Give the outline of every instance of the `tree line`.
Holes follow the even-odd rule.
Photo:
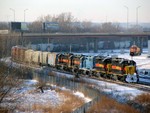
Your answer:
[[[126,31],[126,28],[122,27],[121,26],[119,23],[106,22],[102,23],[94,23],[90,21],[80,21],[76,18],[70,13],[60,13],[62,14],[54,15],[50,15],[42,16],[38,17],[35,21],[27,23],[28,27],[28,32],[43,32],[43,23],[46,22],[54,22],[59,24],[57,25],[61,28],[58,30],[54,32],[71,33],[103,33],[115,33],[122,32]],[[9,29],[9,23],[0,22],[0,29]],[[137,31],[137,26],[132,26],[132,27],[128,29],[128,31],[135,32]],[[143,29],[140,27],[138,27],[138,31],[140,31]],[[48,32],[52,32],[54,31],[48,30]]]

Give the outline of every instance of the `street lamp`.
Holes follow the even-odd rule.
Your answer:
[[[25,12],[29,9],[25,9],[24,12],[24,23],[25,21]]]
[[[128,26],[129,14],[129,8],[127,6],[123,6],[127,9],[127,29],[128,31]]]
[[[138,6],[136,9],[136,25],[138,29],[138,9],[142,6]]]
[[[14,23],[15,21],[15,10],[11,8],[10,7],[11,12],[12,10],[14,14]]]

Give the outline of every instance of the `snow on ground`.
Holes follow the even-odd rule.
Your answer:
[[[97,89],[101,92],[105,94],[109,95],[113,98],[114,98],[120,102],[127,102],[125,101],[130,100],[132,99],[138,95],[139,95],[143,93],[147,93],[147,92],[136,89],[137,88],[132,88],[120,85],[113,83],[111,83],[99,80],[92,79],[84,77],[80,78],[80,80],[86,82],[88,84],[93,84],[92,87]],[[70,75],[68,74],[56,72],[56,74],[58,74],[60,76],[65,76],[65,74],[67,78]],[[74,94],[82,96],[82,94],[81,94],[77,92]],[[72,76],[71,74],[70,76]]]
[[[75,95],[81,98],[84,98],[84,100],[86,103],[91,101],[91,99],[87,97],[85,97],[83,93],[76,91],[78,92],[74,92],[74,96]]]
[[[129,87],[123,86],[113,83],[106,82],[98,80],[91,79],[85,78],[83,78],[83,80],[88,82],[89,83],[95,84],[94,85],[94,87],[99,90],[106,94],[110,95],[114,98],[121,102],[125,102],[126,100],[131,99],[137,96],[138,95],[142,94],[143,93],[145,92],[143,91],[141,91],[135,88],[131,88]]]
[[[44,105],[45,103],[45,105],[49,104],[53,107],[56,107],[60,105],[64,102],[63,96],[59,95],[60,94],[54,91],[56,90],[47,89],[49,90],[44,90],[44,93],[41,93],[40,90],[36,90],[38,89],[34,86],[38,83],[36,80],[25,80],[22,85],[21,83],[20,86],[15,89],[14,88],[13,91],[14,93],[14,90],[16,90],[15,93],[12,94],[11,97],[6,98],[2,104],[4,104],[1,106],[7,106],[7,107],[9,106],[10,108],[14,107],[14,105],[20,106],[16,108],[23,109],[32,108],[34,104],[40,104]],[[16,99],[14,98],[18,98],[16,103],[11,103],[8,101],[6,100]],[[15,111],[18,112],[20,111]]]
[[[65,95],[62,95],[54,90],[56,87],[62,89],[60,90],[70,91],[70,90],[63,87],[62,88],[54,85],[50,88],[44,89],[44,93],[41,92],[39,88],[38,90],[37,87],[38,81],[34,80],[19,80],[22,81],[22,85],[21,83],[17,88],[12,89],[13,91],[11,96],[7,97],[1,105],[1,106],[11,108],[9,109],[16,107],[14,106],[18,106],[15,108],[15,112],[19,112],[19,113],[25,110],[28,110],[24,112],[26,112],[31,110],[34,109],[35,105],[47,106],[51,107],[56,108],[62,105],[66,100],[67,99]],[[73,92],[71,91],[73,95],[77,96],[85,101],[85,103],[86,103],[92,100],[91,99],[84,96],[84,94],[80,92]],[[12,99],[16,99],[18,100],[12,103],[8,100],[12,100]],[[31,111],[34,112],[42,113],[42,111]],[[54,89],[52,88],[53,86],[54,88]]]

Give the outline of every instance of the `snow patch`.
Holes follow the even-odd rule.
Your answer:
[[[81,98],[84,98],[85,103],[86,102],[91,102],[89,101],[93,100],[87,97],[85,97],[83,93],[76,91],[78,92],[74,92],[73,94]]]

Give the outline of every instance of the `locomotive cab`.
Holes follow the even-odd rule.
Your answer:
[[[97,72],[102,75],[108,74],[109,71],[111,71],[111,58],[103,56],[96,56],[94,60],[94,70],[95,68]]]
[[[71,56],[70,57],[70,61],[69,65],[70,63],[69,67],[72,72],[75,73],[80,72],[78,71],[82,68],[83,64],[84,55],[73,55]]]
[[[90,75],[91,73],[92,68],[93,70],[94,63],[93,65],[94,57],[96,56],[84,56],[83,60],[83,64],[81,69],[83,73],[83,74]]]
[[[71,62],[70,63],[70,59],[73,54],[58,54],[57,59],[58,59],[57,62],[57,68],[60,69],[64,70],[68,70]]]
[[[136,56],[141,55],[141,51],[139,47],[135,45],[132,45],[130,48],[130,56]]]
[[[121,58],[114,58],[116,59],[112,59],[112,61],[111,74],[114,76],[118,79],[120,79],[127,82],[134,82],[138,81],[138,76],[136,72],[136,64],[133,60],[129,60]]]

